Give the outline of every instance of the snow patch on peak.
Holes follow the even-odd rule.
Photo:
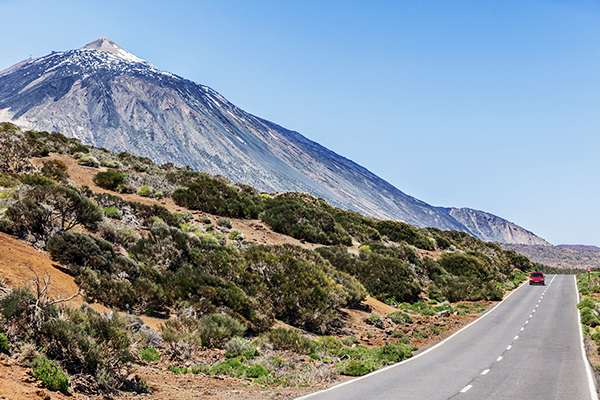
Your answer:
[[[112,54],[126,61],[143,63],[147,63],[146,61],[138,57],[127,51],[108,38],[103,37],[95,40],[80,48],[80,50],[93,50],[111,53]]]

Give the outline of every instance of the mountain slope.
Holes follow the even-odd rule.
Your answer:
[[[100,38],[77,50],[58,52],[33,60],[27,60],[0,72],[0,119],[14,122],[29,129],[57,131],[86,143],[116,151],[126,151],[149,157],[156,162],[190,166],[195,169],[225,176],[236,182],[248,184],[260,190],[270,192],[294,191],[311,193],[338,207],[350,209],[381,219],[399,219],[419,227],[433,226],[441,229],[465,231],[479,237],[477,233],[451,215],[446,208],[432,206],[407,195],[361,166],[292,131],[244,112],[211,89],[161,70],[128,52],[106,38]],[[497,235],[497,240],[504,241],[502,235]]]

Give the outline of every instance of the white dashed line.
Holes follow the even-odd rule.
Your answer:
[[[510,350],[512,347],[512,345],[509,345],[506,349],[506,350]]]
[[[523,327],[519,330],[523,331],[524,329],[524,327]]]
[[[461,393],[466,393],[472,386],[473,385],[468,385],[459,392]]]
[[[518,335],[514,337],[514,340],[516,340],[520,337]]]
[[[503,356],[499,356],[496,360],[497,362],[502,360]]]
[[[485,370],[480,374],[482,375],[486,375],[490,370],[491,369],[487,369]]]

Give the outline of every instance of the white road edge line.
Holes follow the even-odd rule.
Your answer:
[[[482,319],[488,316],[515,292],[525,286],[526,279],[518,288],[514,290],[500,302],[495,305],[492,309],[471,323],[465,326],[458,331],[432,347],[410,358],[397,363],[375,371],[352,380],[350,380],[323,390],[315,392],[309,394],[295,399],[296,400],[302,400],[307,399],[318,394],[333,390],[338,388],[366,378],[376,374],[409,362],[422,356],[442,345],[463,331],[474,325]]]
[[[583,329],[582,330],[581,317],[579,311],[577,311],[579,326],[580,345],[581,351],[582,356],[585,367],[588,380],[588,386],[590,393],[590,398],[593,400],[598,400],[598,397],[592,372],[591,367],[586,355],[584,344]],[[579,303],[580,298],[577,286],[576,276],[573,275],[575,287],[576,298],[576,303]]]

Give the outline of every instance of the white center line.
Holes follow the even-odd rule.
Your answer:
[[[480,374],[482,375],[486,375],[490,370],[491,369],[487,369],[485,370]]]
[[[518,335],[514,337],[514,340],[516,340],[520,337]]]
[[[472,386],[473,385],[468,385],[459,392],[461,393],[466,393]]]
[[[512,345],[509,345],[506,349],[506,350],[510,350],[512,347]]]
[[[501,361],[503,357],[501,356],[500,356],[495,360],[497,361]]]

